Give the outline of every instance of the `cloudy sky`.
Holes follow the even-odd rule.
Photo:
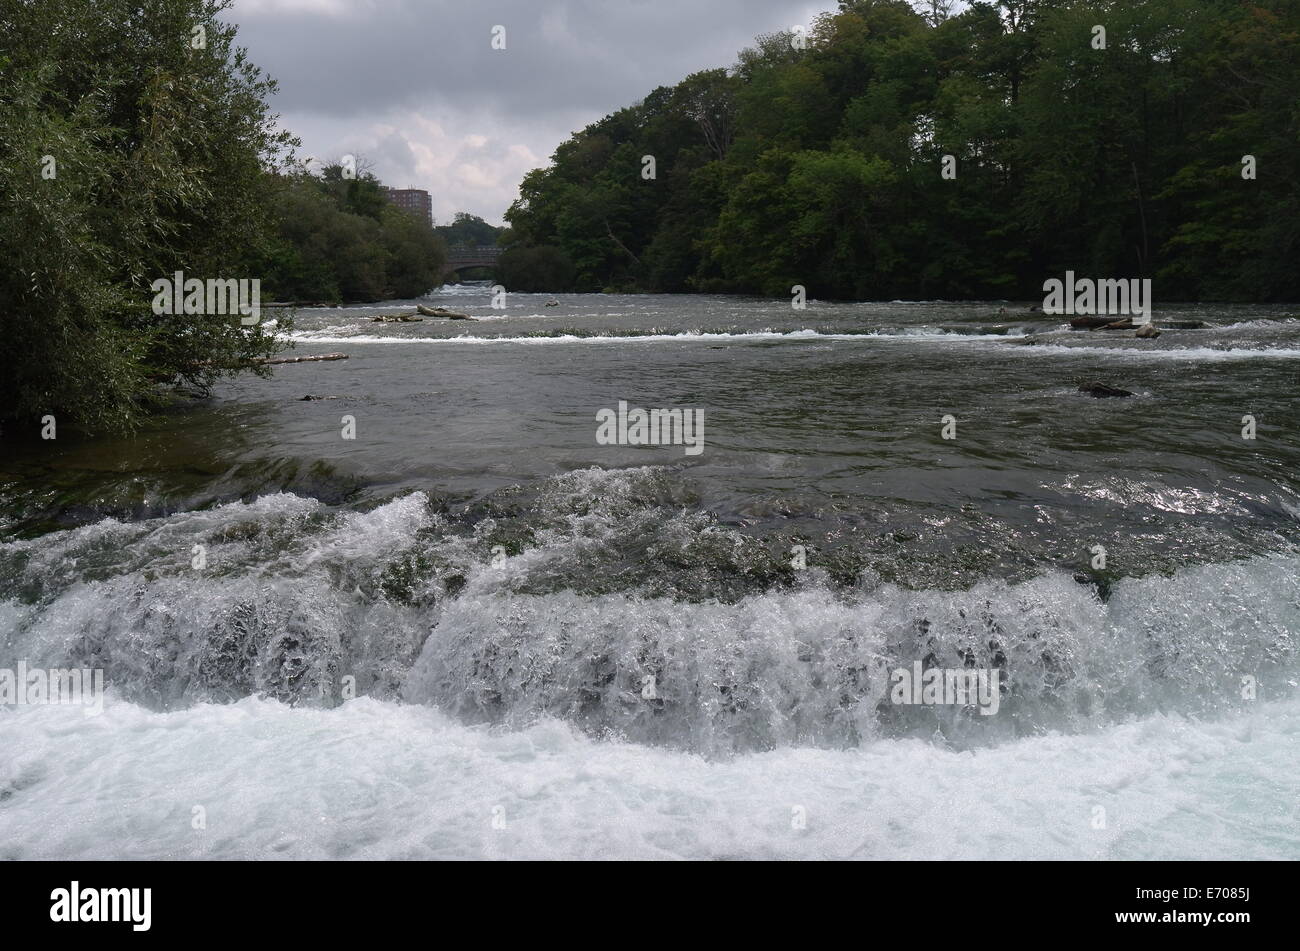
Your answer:
[[[437,222],[446,223],[456,211],[467,210],[496,224],[516,196],[518,183],[528,170],[546,165],[556,146],[575,130],[697,70],[734,64],[737,53],[758,35],[809,23],[819,13],[835,6],[834,0],[236,0],[224,18],[239,25],[240,40],[256,63],[281,83],[273,105],[284,125],[303,140],[302,154],[327,159],[353,153],[374,163],[374,173],[388,185],[429,189]],[[505,27],[505,50],[492,49],[492,30]]]

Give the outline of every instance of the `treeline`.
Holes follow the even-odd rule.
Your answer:
[[[700,72],[580,131],[557,149],[551,167],[528,174],[510,211],[500,272],[505,285],[523,290],[617,290],[788,293],[796,283],[824,298],[1036,298],[1045,279],[1070,269],[1082,275],[1154,278],[1157,299],[1300,300],[1300,3],[1295,0],[1143,0],[1004,0],[974,3],[954,17],[943,0],[912,6],[902,0],[843,0],[802,34],[763,35],[732,69]]]
[[[495,247],[503,229],[492,225],[477,216],[464,212],[457,212],[449,225],[435,226],[434,230],[451,247]]]
[[[421,296],[441,283],[447,263],[447,244],[425,221],[394,206],[385,198],[380,181],[366,171],[346,172],[341,164],[330,164],[318,175],[299,170],[275,176],[273,212],[275,228],[260,259],[250,264],[251,272],[261,275],[263,295],[268,299],[309,301],[364,302]]]

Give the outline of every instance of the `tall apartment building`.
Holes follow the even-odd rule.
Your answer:
[[[431,197],[428,191],[421,189],[397,189],[384,187],[384,192],[389,201],[399,208],[420,218],[432,227],[433,223]]]

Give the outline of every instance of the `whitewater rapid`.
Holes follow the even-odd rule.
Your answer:
[[[921,740],[874,742],[853,750],[786,749],[718,761],[624,742],[595,740],[554,719],[517,731],[465,727],[435,709],[362,698],[332,710],[304,709],[256,699],[158,714],[129,703],[111,703],[97,719],[67,707],[23,708],[0,718],[0,859],[559,859],[1296,859],[1300,852],[1296,758],[1300,743],[1300,701],[1273,703],[1210,723],[1159,715],[1087,735],[1034,737],[978,752],[951,752]]]
[[[1288,550],[1115,581],[1106,594],[1059,569],[1017,583],[991,578],[957,590],[907,588],[863,574],[850,589],[837,588],[815,567],[788,586],[771,586],[772,557],[748,538],[689,511],[669,514],[641,497],[665,479],[663,469],[579,471],[550,483],[528,518],[532,544],[510,556],[497,543],[503,524],[493,518],[457,528],[419,491],[363,512],[341,511],[288,493],[131,523],[107,519],[80,528],[0,544],[0,667],[101,668],[122,699],[162,710],[251,696],[327,706],[345,697],[347,677],[355,694],[434,706],[465,721],[526,728],[544,716],[567,720],[588,733],[715,756],[799,746],[852,747],[884,737],[938,737],[957,748],[986,746],[1045,731],[1085,732],[1159,712],[1218,716],[1240,710],[1242,677],[1252,677],[1263,700],[1294,696],[1300,623],[1300,557]],[[886,696],[887,671],[924,659],[935,667],[999,669],[1005,685],[1000,716],[985,718],[955,707],[892,707]],[[711,572],[756,579],[722,600]],[[634,574],[623,561],[627,545],[646,549]],[[647,676],[656,679],[656,696],[641,697]],[[202,570],[192,564],[196,547],[206,554]]]

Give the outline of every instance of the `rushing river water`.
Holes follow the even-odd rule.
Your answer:
[[[61,707],[11,709],[0,722],[0,856],[353,856],[1300,857],[1300,658],[1300,440],[1296,433],[1300,324],[1287,307],[1204,306],[1157,310],[1156,323],[1204,321],[1145,342],[1126,332],[1080,332],[1009,303],[807,304],[699,296],[515,295],[494,310],[486,286],[447,287],[431,299],[478,321],[371,322],[368,315],[410,311],[409,303],[299,311],[292,334],[300,354],[346,351],[348,361],[283,365],[269,379],[241,378],[129,438],[6,443],[0,470],[0,666],[103,668],[110,697],[99,718]],[[597,413],[620,405],[703,411],[703,450],[598,443]],[[999,709],[891,703],[889,672],[913,666],[997,671]],[[1130,399],[1094,399],[1077,388],[1092,381],[1133,391]],[[196,803],[213,816],[204,835],[189,824]]]

